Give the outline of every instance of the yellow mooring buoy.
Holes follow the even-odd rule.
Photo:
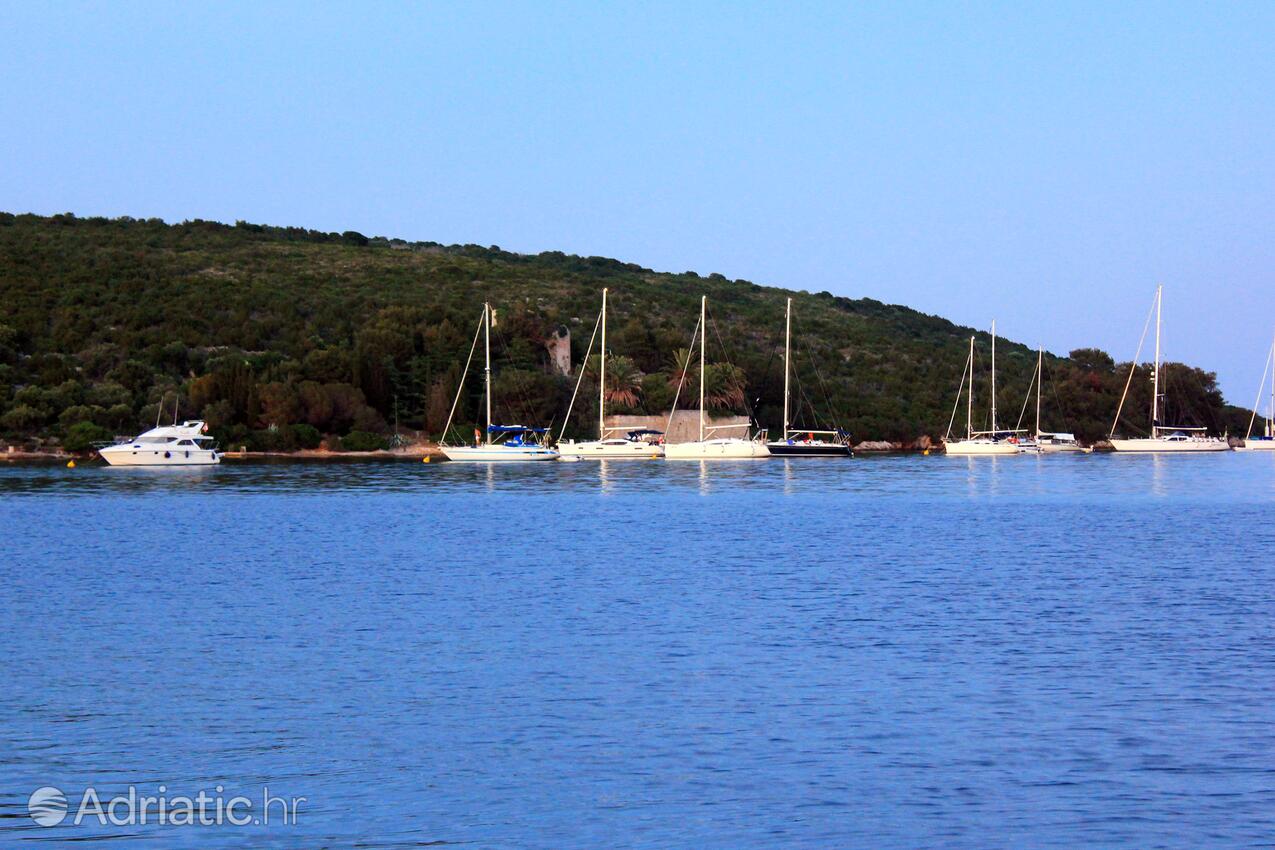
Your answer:
[[[431,462],[431,458],[428,455],[423,458],[422,462],[427,464]]]
[[[66,464],[67,468],[76,468],[76,464],[74,460],[72,459]]]

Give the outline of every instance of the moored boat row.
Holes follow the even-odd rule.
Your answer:
[[[665,432],[648,427],[608,426],[607,337],[608,289],[604,289],[597,321],[565,416],[569,422],[599,333],[597,439],[565,439],[566,424],[554,441],[547,426],[499,423],[493,420],[492,339],[496,311],[485,303],[448,417],[440,447],[447,460],[489,463],[601,459],[739,460],[771,457],[845,458],[853,456],[848,431],[821,426],[803,390],[797,390],[816,427],[800,423],[801,416],[794,417],[792,348],[793,330],[792,298],[786,303],[783,358],[784,370],[782,429],[778,439],[768,439],[766,430],[754,428],[751,412],[747,422],[722,425],[708,423],[706,388],[710,368],[707,359],[709,315],[707,297],[701,295],[701,311],[683,362],[679,358],[679,376]],[[1016,427],[1002,427],[998,418],[996,384],[996,323],[991,322],[989,418],[984,429],[976,428],[974,409],[977,337],[970,336],[968,354],[942,448],[948,455],[975,457],[1091,451],[1070,432],[1042,430],[1044,370],[1043,347],[1038,349],[1037,365]],[[1163,424],[1161,417],[1165,395],[1162,384],[1160,341],[1163,287],[1157,287],[1154,301],[1155,353],[1151,374],[1150,434],[1146,436],[1116,435],[1146,334],[1145,327],[1106,443],[1113,452],[1223,452],[1231,447],[1225,438],[1211,437],[1199,426]],[[217,464],[221,457],[202,420],[178,423],[176,407],[172,424],[98,449],[109,465],[168,466]],[[474,427],[472,442],[453,441],[452,429],[480,339],[483,346],[483,428]],[[693,439],[675,442],[666,441],[696,352],[699,358],[697,428]],[[1258,396],[1259,402],[1269,373],[1271,380],[1271,397],[1263,436],[1253,436],[1254,412],[1242,449],[1275,451],[1275,343],[1271,344]],[[954,438],[952,431],[963,394],[966,402],[965,435]],[[1035,394],[1035,426],[1032,431],[1021,426],[1034,388]],[[745,399],[739,380],[735,379],[732,405]]]
[[[701,297],[701,312],[687,352],[699,354],[699,395],[696,439],[674,443],[666,442],[664,432],[647,428],[627,429],[606,426],[607,292],[604,288],[599,319],[585,357],[586,363],[600,331],[598,418],[597,440],[565,440],[565,424],[555,444],[549,444],[546,428],[499,425],[492,421],[491,305],[486,303],[449,416],[440,448],[448,460],[491,462],[513,461],[633,459],[664,458],[671,460],[731,460],[758,459],[773,456],[814,457],[851,457],[849,434],[840,429],[792,429],[790,400],[792,304],[788,299],[785,330],[783,438],[767,442],[766,430],[755,430],[751,424],[709,425],[706,419],[706,394],[708,308],[706,295]],[[480,335],[484,342],[484,389],[486,432],[475,430],[473,444],[460,445],[447,442]],[[689,369],[683,364],[669,420],[671,425]],[[567,413],[568,421],[579,393],[585,370],[581,368]]]

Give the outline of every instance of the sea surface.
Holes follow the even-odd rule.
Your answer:
[[[0,465],[0,847],[83,847],[86,839],[150,848],[683,847],[1272,847],[1275,830],[1275,456],[1229,453],[1205,456],[904,457],[707,463],[642,461],[488,466],[407,462],[226,464],[196,471]],[[90,788],[102,804],[133,786],[136,795],[235,795],[297,799],[295,823],[196,825],[112,822],[73,818]],[[64,792],[69,809],[59,826],[39,826],[28,814],[28,795],[46,785]]]

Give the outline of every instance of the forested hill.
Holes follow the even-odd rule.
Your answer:
[[[560,426],[597,316],[602,287],[610,288],[608,388],[612,413],[668,410],[698,315],[700,293],[710,298],[709,361],[704,387],[716,411],[753,409],[762,424],[777,430],[781,413],[784,298],[794,297],[795,365],[803,404],[799,422],[847,427],[858,439],[911,440],[922,434],[941,436],[948,425],[972,330],[906,308],[822,293],[791,292],[715,275],[659,273],[615,260],[550,252],[532,256],[476,246],[452,246],[246,224],[0,214],[0,434],[11,442],[39,438],[73,443],[136,430],[154,420],[158,401],[180,399],[182,417],[204,417],[223,440],[274,449],[316,444],[322,435],[350,446],[376,444],[395,427],[440,434],[485,300],[497,307],[495,380],[499,418]],[[1106,354],[1088,348],[1065,358],[1046,356],[1045,429],[1073,430],[1092,440],[1107,433],[1126,375]],[[1176,364],[1168,368],[1170,417],[1243,434],[1248,412],[1225,406],[1212,374]],[[1000,424],[1015,424],[1035,366],[1035,351],[1003,339],[997,349]],[[588,434],[596,414],[596,369],[587,370],[569,433]],[[1133,380],[1126,431],[1145,431],[1150,385],[1143,374]],[[573,375],[555,374],[548,345],[563,327],[570,332]],[[457,419],[466,426],[477,418],[482,383],[474,372]],[[985,417],[987,333],[980,331],[976,407]],[[684,392],[697,393],[697,364],[692,360]]]

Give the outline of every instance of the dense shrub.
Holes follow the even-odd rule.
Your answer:
[[[317,449],[321,445],[322,435],[317,428],[305,423],[301,423],[291,426],[293,444],[296,449]]]
[[[387,438],[381,435],[360,431],[353,431],[340,439],[340,446],[342,450],[348,451],[367,452],[387,449],[389,444]]]
[[[92,448],[94,443],[106,442],[112,439],[112,432],[104,427],[96,425],[91,422],[80,422],[67,429],[66,434],[62,442],[65,449],[71,452],[83,452]]]

